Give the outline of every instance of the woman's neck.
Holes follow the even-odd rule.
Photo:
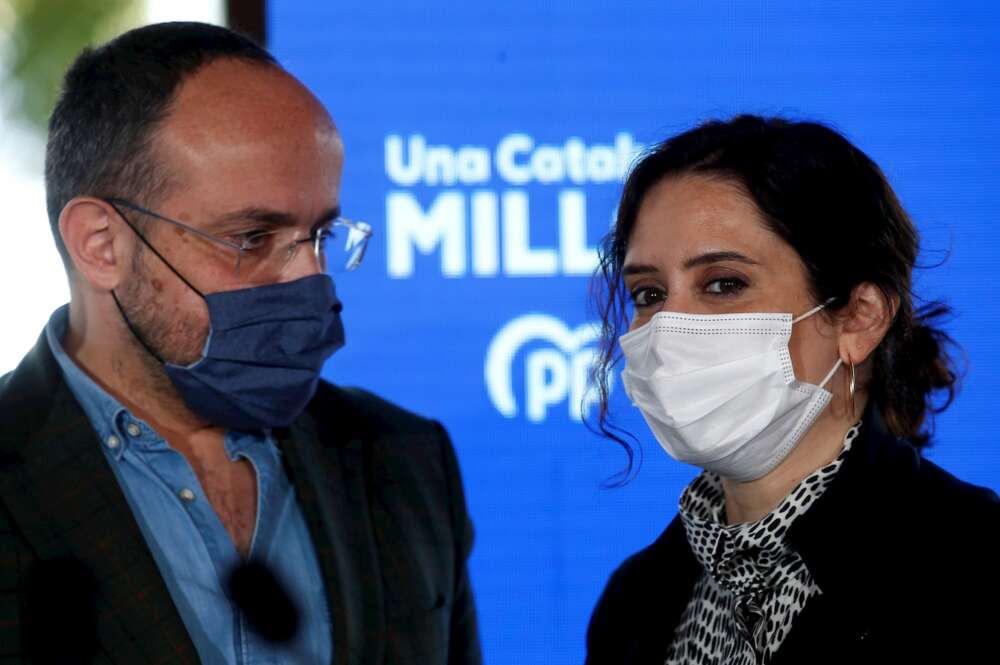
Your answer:
[[[758,521],[775,509],[788,494],[806,477],[835,460],[841,451],[846,434],[857,421],[843,410],[830,408],[826,410],[786,458],[773,470],[766,475],[753,481],[742,482],[722,477],[722,482],[725,498],[726,522],[730,524]],[[863,408],[863,401],[859,400],[860,412]]]

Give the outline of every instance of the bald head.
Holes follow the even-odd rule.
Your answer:
[[[221,58],[206,64],[184,80],[176,92],[170,110],[176,127],[196,131],[202,129],[215,136],[236,135],[259,130],[271,132],[281,125],[291,125],[303,122],[314,122],[325,131],[333,129],[333,123],[323,106],[309,90],[283,69],[275,65],[250,62],[231,58]]]
[[[292,76],[278,67],[229,59],[220,59],[207,64],[184,81],[178,89],[167,116],[156,131],[154,144],[156,156],[170,174],[171,188],[182,187],[196,195],[204,189],[206,198],[231,195],[240,198],[250,194],[261,196],[275,188],[285,191],[276,198],[297,193],[299,183],[320,173],[332,184],[338,177],[341,141],[332,119],[314,95]],[[275,200],[270,204],[286,206],[292,202]]]
[[[166,116],[152,135],[151,153],[168,183],[155,203],[157,211],[226,239],[238,225],[240,231],[255,218],[281,219],[306,230],[339,207],[339,187],[343,158],[342,144],[332,119],[314,95],[292,76],[276,66],[222,58],[205,65],[182,82]],[[143,201],[139,204],[150,208],[155,204]]]

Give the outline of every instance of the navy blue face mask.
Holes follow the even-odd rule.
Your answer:
[[[345,343],[344,328],[340,317],[341,305],[336,296],[332,278],[326,274],[315,274],[292,281],[203,295],[135,230],[144,243],[190,288],[206,301],[211,327],[200,359],[185,367],[166,362],[147,344],[131,323],[113,290],[112,296],[128,327],[146,350],[164,365],[166,373],[188,406],[210,423],[232,429],[247,430],[288,426],[304,409],[318,387],[320,371],[325,360]]]

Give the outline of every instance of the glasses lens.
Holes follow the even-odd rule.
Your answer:
[[[353,271],[359,266],[363,258],[372,232],[370,226],[363,222],[357,222],[345,220],[337,220],[320,241],[319,255],[329,269],[334,272]]]
[[[312,252],[320,270],[337,273],[356,269],[363,258],[371,233],[371,227],[363,222],[336,220],[331,227],[318,230],[311,238],[289,237],[282,233],[276,233],[260,238],[258,242],[247,243],[237,258],[236,273],[238,277],[263,281],[278,278],[300,252]]]

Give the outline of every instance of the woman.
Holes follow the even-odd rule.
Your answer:
[[[947,309],[940,305],[914,309],[910,277],[918,251],[918,235],[877,165],[842,136],[816,123],[741,115],[727,122],[709,122],[658,145],[642,158],[627,178],[615,227],[605,242],[601,265],[603,344],[597,375],[601,396],[601,430],[633,452],[608,419],[608,397],[620,344],[625,389],[661,445],[672,457],[705,470],[682,493],[678,515],[656,542],[626,560],[611,576],[590,621],[588,664],[955,662],[958,653],[991,663],[1000,651],[992,638],[1000,593],[996,568],[1000,502],[993,492],[963,483],[919,455],[928,442],[926,422],[936,390],[950,403],[956,378],[945,348],[948,339],[932,322]]]

